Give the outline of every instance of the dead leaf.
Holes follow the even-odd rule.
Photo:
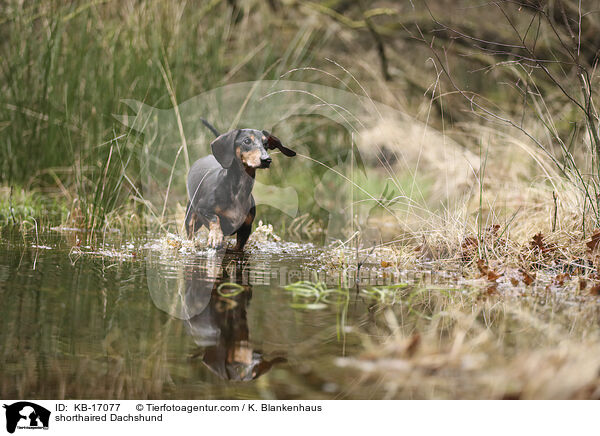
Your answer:
[[[474,256],[477,250],[478,244],[478,240],[473,237],[466,237],[463,241],[461,245],[461,257],[464,262],[470,261]]]
[[[591,237],[590,242],[589,240],[586,244],[590,251],[595,252],[598,247],[600,243],[600,229],[596,230],[595,230]]]
[[[570,279],[571,278],[569,274],[567,273],[562,273],[557,275],[556,275],[553,280],[554,283],[559,286],[563,286],[565,281]]]
[[[495,281],[503,275],[499,273],[490,268],[488,265],[486,265],[483,259],[478,259],[477,262],[477,266],[482,275],[486,277],[488,281]]]
[[[530,243],[530,247],[534,250],[538,250],[541,254],[545,254],[552,251],[556,249],[555,244],[548,244],[543,240],[545,239],[542,233],[540,232],[534,235]]]
[[[493,270],[490,270],[487,275],[487,279],[490,281],[494,281],[501,277],[503,275]]]
[[[499,224],[495,224],[495,225],[490,226],[485,230],[489,233],[495,236],[497,235],[499,228],[500,230],[500,226]]]
[[[531,274],[524,270],[521,270],[522,278],[523,282],[527,285],[525,286],[529,286],[534,282],[536,277],[535,273],[533,274]]]
[[[597,296],[600,295],[600,284],[597,284],[590,288],[589,294],[593,296]]]
[[[463,241],[461,246],[462,246],[463,249],[469,249],[474,248],[478,246],[478,241],[476,238],[472,237],[466,237]]]
[[[497,293],[498,292],[497,287],[498,286],[496,282],[492,282],[487,288],[485,293],[488,295],[492,295]]]
[[[529,245],[533,248],[537,248],[541,251],[544,247],[544,243],[543,239],[544,239],[543,235],[541,232],[533,236],[532,240]]]
[[[485,263],[483,259],[478,259],[476,263],[479,270],[482,274],[483,275],[487,275],[487,272],[489,269],[487,265],[485,265]]]

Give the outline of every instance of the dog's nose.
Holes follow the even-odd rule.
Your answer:
[[[269,157],[265,158],[267,159],[261,159],[261,165],[262,167],[267,168],[269,167],[272,161],[273,160]]]

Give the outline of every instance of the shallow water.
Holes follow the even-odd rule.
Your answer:
[[[351,332],[368,329],[377,336],[380,312],[372,300],[353,289],[344,296],[334,294],[317,305],[284,289],[283,285],[316,274],[326,278],[323,264],[315,261],[325,252],[309,245],[273,243],[262,248],[250,248],[244,257],[201,250],[191,253],[165,252],[157,238],[146,237],[99,248],[79,245],[77,233],[48,232],[38,235],[4,234],[0,246],[0,293],[3,303],[0,307],[0,395],[4,398],[191,398],[204,399],[237,398],[285,399],[302,398],[362,398],[379,397],[377,383],[357,387],[356,373],[335,366],[336,357],[356,355],[361,349],[358,337]]]
[[[147,235],[124,239],[118,233],[107,235],[105,244],[90,247],[80,241],[81,233],[63,230],[39,233],[3,233],[0,242],[0,396],[4,398],[184,399],[483,398],[600,398],[597,377],[600,366],[600,337],[597,333],[600,308],[598,298],[578,289],[577,277],[560,286],[551,273],[538,271],[534,285],[525,285],[518,270],[505,269],[498,280],[464,278],[459,266],[418,261],[414,271],[400,270],[393,250],[360,251],[272,240],[268,233],[254,232],[243,256],[204,249],[171,235]],[[288,285],[301,280],[327,282],[318,292]],[[357,273],[357,257],[361,266],[358,283],[350,279]]]

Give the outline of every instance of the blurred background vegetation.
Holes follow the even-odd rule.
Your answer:
[[[576,198],[568,203],[576,222],[595,226],[598,220],[600,142],[598,138],[598,113],[594,102],[598,80],[596,69],[600,45],[600,12],[596,1],[542,0],[479,2],[469,0],[407,1],[290,0],[116,1],[0,0],[0,151],[1,221],[7,223],[28,217],[44,201],[31,197],[57,198],[57,219],[93,229],[105,224],[112,215],[129,222],[142,211],[136,202],[137,162],[135,151],[140,140],[112,117],[129,110],[120,100],[128,97],[165,110],[212,88],[235,82],[284,78],[294,80],[297,69],[302,69],[302,80],[351,89],[405,112],[452,137],[462,147],[480,156],[517,140],[529,144],[544,159],[549,159],[557,173],[572,186]],[[308,146],[315,155],[332,140],[326,135],[317,138],[317,129],[299,125],[295,140]],[[512,176],[528,185],[536,174],[514,170]],[[496,178],[505,175],[505,168],[499,163]],[[490,185],[504,186],[498,179]]]

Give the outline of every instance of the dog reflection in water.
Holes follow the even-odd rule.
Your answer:
[[[233,261],[237,265],[235,277],[238,283],[232,286],[224,268],[221,272],[221,278],[214,280],[207,279],[207,271],[198,266],[190,266],[185,269],[185,283],[186,287],[185,302],[189,313],[196,313],[185,322],[187,330],[201,349],[194,357],[201,357],[204,364],[213,372],[221,378],[233,381],[247,381],[255,379],[268,371],[275,364],[285,362],[284,358],[276,357],[271,360],[266,360],[261,351],[254,349],[250,341],[247,317],[247,310],[252,294],[251,285],[241,286],[242,268],[239,261]],[[223,265],[228,264],[223,258]]]

